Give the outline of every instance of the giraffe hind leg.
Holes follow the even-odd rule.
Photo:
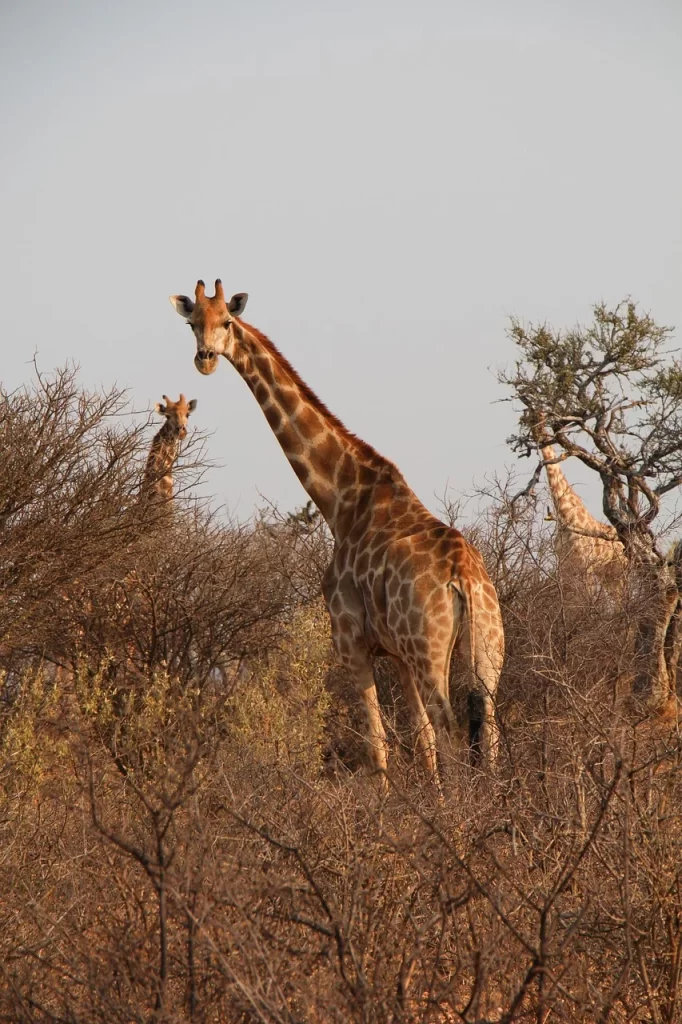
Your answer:
[[[496,695],[502,664],[502,654],[484,633],[480,630],[477,634],[475,664],[474,669],[476,685],[470,706],[470,728],[475,731],[475,745],[472,744],[472,752],[477,753],[491,768],[495,765],[499,751],[500,737],[496,714]]]

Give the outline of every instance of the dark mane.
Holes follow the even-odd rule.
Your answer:
[[[383,465],[399,472],[394,464],[378,452],[369,444],[350,431],[340,419],[334,415],[304,380],[272,341],[258,329],[236,317],[238,323],[257,339],[262,348],[273,356],[277,363],[288,375],[309,404],[324,417],[325,421],[334,426],[340,434],[352,444],[358,455],[365,459],[373,466],[377,468]]]

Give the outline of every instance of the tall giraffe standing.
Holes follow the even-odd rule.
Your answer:
[[[625,577],[628,564],[624,548],[614,527],[593,518],[577,494],[567,481],[552,446],[547,445],[541,448],[554,510],[553,518],[556,522],[555,550],[560,561],[584,578],[589,588],[598,591],[603,587],[615,597],[620,591]]]
[[[173,490],[172,470],[177,459],[180,441],[186,437],[189,416],[196,409],[197,400],[186,401],[184,394],[180,394],[178,402],[173,402],[164,394],[164,403],[156,403],[155,411],[164,417],[164,422],[152,440],[141,487],[141,494],[143,499],[166,504],[172,500]]]
[[[214,372],[221,354],[234,366],[252,391],[300,482],[324,517],[334,537],[334,554],[323,580],[323,594],[329,611],[335,648],[343,665],[350,671],[364,706],[368,755],[386,787],[387,743],[379,707],[373,671],[373,657],[387,654],[396,662],[410,711],[420,760],[435,783],[439,785],[434,726],[452,731],[455,720],[449,698],[449,670],[453,648],[464,652],[484,700],[484,716],[479,735],[483,752],[494,761],[498,745],[494,700],[503,659],[504,639],[498,599],[479,552],[456,530],[438,521],[412,492],[397,467],[349,431],[315,395],[268,337],[239,319],[248,297],[240,292],[226,302],[222,285],[217,279],[213,298],[206,295],[203,281],[197,283],[194,301],[183,295],[171,296],[171,302],[192,328],[197,346],[194,364],[204,375]]]

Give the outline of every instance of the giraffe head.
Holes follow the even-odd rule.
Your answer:
[[[196,339],[197,349],[194,361],[197,368],[203,374],[213,373],[217,367],[219,355],[229,356],[234,344],[235,332],[234,328],[235,318],[240,316],[244,309],[248,298],[247,293],[237,293],[226,303],[222,283],[218,278],[215,282],[215,293],[213,297],[206,296],[204,282],[200,279],[196,285],[194,301],[185,295],[175,295],[170,297],[171,303],[179,314],[185,318],[192,329]]]
[[[548,422],[548,416],[546,412],[541,410],[526,408],[523,412],[521,418],[522,425],[528,428],[531,437],[539,449],[550,443],[553,433],[552,424]]]
[[[163,395],[164,402],[155,404],[155,411],[165,418],[168,425],[175,436],[181,439],[185,439],[187,432],[187,425],[190,414],[196,409],[197,400],[186,401],[184,394],[180,394],[178,402],[174,402],[165,395]]]

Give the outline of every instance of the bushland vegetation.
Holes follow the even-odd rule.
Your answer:
[[[379,668],[380,697],[392,730],[390,793],[383,799],[365,770],[353,691],[334,663],[319,584],[331,547],[324,525],[307,507],[289,515],[267,507],[248,526],[231,521],[191,497],[205,462],[201,435],[190,436],[176,472],[173,510],[142,504],[138,491],[150,432],[130,418],[122,392],[86,393],[70,368],[0,398],[0,1021],[84,1024],[126,1022],[451,1022],[667,1022],[682,1020],[681,744],[673,705],[653,716],[648,694],[633,684],[645,673],[651,651],[636,641],[649,602],[637,581],[619,603],[595,593],[556,561],[542,496],[514,478],[489,480],[479,492],[480,511],[468,533],[483,552],[503,605],[508,651],[497,703],[503,751],[494,774],[470,759],[465,742],[442,751],[447,796],[441,805],[412,762],[409,722],[390,668]],[[453,666],[453,703],[464,723],[467,695],[459,665]],[[445,501],[444,516],[458,517],[458,504]]]

